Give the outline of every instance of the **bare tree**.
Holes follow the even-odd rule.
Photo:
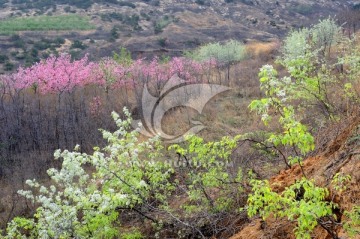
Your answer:
[[[340,24],[343,28],[343,33],[347,35],[348,35],[349,38],[352,38],[355,33],[356,33],[357,29],[360,24],[360,10],[354,9],[345,9],[339,13],[338,18],[339,26]]]

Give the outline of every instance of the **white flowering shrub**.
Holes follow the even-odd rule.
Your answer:
[[[321,51],[322,55],[325,55],[326,53],[330,54],[331,48],[337,43],[341,41],[342,41],[343,36],[342,35],[341,27],[337,24],[335,19],[329,17],[329,18],[322,20],[311,29],[312,38],[314,38],[312,40],[317,48],[322,50]]]
[[[275,111],[278,115],[278,121],[281,127],[280,132],[271,132],[268,137],[265,143],[270,144],[273,152],[277,154],[281,155],[286,165],[290,167],[293,163],[300,163],[305,155],[309,152],[314,149],[314,138],[305,125],[301,123],[299,117],[295,114],[295,110],[291,103],[290,99],[295,96],[290,94],[289,86],[291,86],[291,80],[288,76],[278,80],[276,69],[269,65],[264,65],[259,72],[261,87],[267,97],[257,100],[253,100],[249,106],[252,111],[256,111],[261,117],[261,119],[265,125],[268,125],[272,118],[270,111]],[[284,147],[292,150],[292,152],[286,157],[282,149]]]
[[[282,59],[285,61],[291,61],[295,59],[302,58],[304,58],[311,54],[311,46],[309,43],[310,34],[310,30],[306,28],[304,28],[300,30],[294,30],[289,33],[286,37],[283,43],[282,51],[283,57]]]
[[[319,56],[323,61],[325,55],[329,54],[332,47],[338,43],[344,41],[341,31],[341,27],[337,25],[336,21],[332,18],[328,18],[320,21],[311,28],[303,28],[298,30],[294,30],[289,33],[285,39],[283,44],[282,53],[282,61],[286,62],[299,59],[312,57],[313,61]],[[315,61],[312,63],[316,63]]]
[[[352,48],[354,40],[345,40],[341,33],[341,27],[337,25],[334,19],[328,18],[321,21],[309,29],[306,28],[290,32],[284,41],[282,53],[277,62],[285,68],[288,73],[286,77],[280,79],[274,78],[273,81],[281,84],[282,90],[286,91],[288,101],[297,101],[299,106],[305,108],[312,105],[318,108],[316,111],[322,113],[318,116],[324,116],[328,119],[336,119],[336,111],[339,111],[339,101],[337,97],[333,97],[335,88],[341,86],[346,86],[337,90],[345,92],[344,97],[348,99],[352,98],[352,102],[356,102],[355,98],[357,93],[353,90],[354,80],[354,76],[358,80],[359,71],[355,65],[357,64],[355,51]],[[331,54],[331,49],[335,47],[339,50],[339,54]],[[348,64],[350,70],[344,72],[344,64]],[[337,71],[341,71],[339,76],[333,73]]]
[[[186,57],[191,58],[197,61],[204,61],[215,60],[219,66],[225,66],[227,71],[227,76],[226,76],[228,83],[230,80],[230,73],[231,65],[236,62],[239,62],[243,60],[247,57],[246,49],[244,44],[238,41],[234,40],[230,40],[223,43],[217,42],[204,45],[191,52],[186,52],[185,55]]]
[[[5,238],[121,238],[142,238],[138,230],[133,233],[120,231],[122,220],[128,223],[129,218],[137,218],[141,221],[146,220],[153,223],[155,230],[161,231],[163,227],[169,226],[178,237],[194,234],[204,236],[199,228],[208,225],[216,227],[214,218],[219,214],[232,213],[231,209],[238,208],[236,197],[241,193],[241,172],[234,175],[228,172],[231,160],[231,152],[237,146],[238,137],[232,138],[226,137],[218,142],[205,143],[201,138],[193,136],[189,137],[185,147],[174,145],[170,153],[174,151],[183,158],[191,159],[191,163],[177,164],[170,160],[165,160],[164,152],[166,152],[158,138],[139,140],[139,130],[130,130],[132,120],[128,111],[123,109],[127,119],[123,120],[115,113],[111,114],[118,128],[114,133],[102,130],[103,136],[107,141],[107,145],[103,149],[95,148],[92,154],[80,153],[77,146],[74,152],[57,150],[54,155],[55,159],[62,160],[62,167],[58,169],[49,169],[48,174],[51,179],[51,184],[46,186],[39,183],[35,180],[25,181],[32,190],[20,190],[19,193],[38,206],[34,218],[25,218],[17,217],[8,224]],[[173,200],[179,197],[187,198],[182,205],[173,205]]]
[[[103,135],[109,144],[102,150],[96,148],[94,153],[90,155],[83,153],[57,150],[54,155],[56,159],[63,159],[61,170],[49,169],[48,173],[52,180],[53,184],[47,187],[41,185],[34,180],[25,181],[33,189],[30,191],[19,191],[19,193],[39,205],[33,219],[16,218],[8,225],[6,238],[114,238],[120,235],[119,229],[118,209],[135,209],[137,205],[155,201],[163,202],[175,187],[168,180],[174,171],[170,165],[159,160],[161,147],[157,138],[142,142],[138,142],[138,131],[129,131],[131,120],[129,112],[124,110],[127,119],[122,121],[116,113],[112,115],[119,129],[113,133],[103,130]]]

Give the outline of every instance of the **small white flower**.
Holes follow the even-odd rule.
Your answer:
[[[146,187],[147,185],[147,183],[143,180],[142,179],[139,183],[139,187]]]
[[[286,94],[285,90],[281,90],[277,92],[277,96],[281,98],[285,97],[286,95]]]
[[[48,193],[48,190],[43,186],[41,186],[39,190],[39,192],[43,194]]]

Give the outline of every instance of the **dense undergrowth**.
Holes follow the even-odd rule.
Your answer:
[[[303,178],[280,193],[273,191],[269,184],[254,171],[234,164],[245,143],[249,143],[252,152],[258,152],[259,157],[282,161],[285,167],[303,166],[303,161],[315,148],[316,134],[330,122],[339,122],[348,114],[357,113],[359,109],[360,83],[360,54],[357,37],[343,37],[341,29],[332,19],[326,19],[311,28],[290,32],[283,45],[275,66],[265,64],[259,72],[262,95],[250,102],[249,109],[259,114],[264,125],[247,133],[208,142],[199,136],[186,135],[186,142],[168,147],[162,143],[159,137],[147,139],[140,137],[139,129],[131,130],[131,113],[125,108],[122,116],[112,113],[117,128],[111,131],[101,130],[106,145],[89,150],[93,142],[76,146],[74,151],[57,150],[54,155],[62,164],[60,168],[47,170],[52,182],[43,184],[33,180],[25,181],[29,188],[19,191],[35,211],[32,217],[16,217],[9,222],[3,234],[4,238],[204,238],[215,236],[225,237],[235,233],[238,228],[237,222],[259,214],[264,220],[270,216],[285,218],[296,224],[295,233],[296,238],[311,238],[312,231],[318,225],[326,229],[330,237],[337,238],[338,228],[344,228],[350,237],[359,233],[359,205],[346,211],[347,221],[339,223],[335,211],[341,206],[329,199],[329,189],[317,184],[302,171]],[[244,52],[241,44],[230,42],[224,45],[218,44],[203,46],[196,58],[155,59],[148,63],[141,60],[133,61],[124,50],[112,59],[106,59],[99,63],[88,62],[86,58],[73,62],[67,57],[52,58],[26,69],[20,69],[17,73],[3,78],[2,112],[8,119],[10,132],[5,136],[4,142],[15,133],[24,133],[22,120],[30,116],[34,119],[42,117],[41,122],[54,122],[46,129],[54,129],[51,136],[45,135],[46,128],[34,127],[36,120],[29,125],[30,138],[41,134],[37,144],[26,140],[7,146],[3,152],[3,158],[17,150],[27,150],[33,147],[44,147],[41,143],[52,137],[51,145],[68,147],[75,142],[85,142],[96,121],[101,125],[108,121],[105,117],[109,111],[132,105],[127,101],[132,95],[135,103],[140,106],[142,88],[147,84],[154,95],[159,94],[165,82],[175,74],[184,79],[186,84],[201,83],[216,83],[231,85],[230,72],[233,62],[244,59],[238,55]],[[337,174],[332,181],[332,187],[337,191],[345,190],[352,175]],[[120,93],[125,96],[124,105],[115,105],[114,97]],[[77,128],[76,122],[87,120],[87,130]],[[95,97],[90,92],[103,92]],[[219,72],[225,69],[225,75]],[[15,122],[13,129],[10,122]]]

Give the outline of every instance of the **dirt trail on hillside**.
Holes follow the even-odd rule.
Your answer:
[[[348,120],[347,123],[341,122],[345,127],[334,139],[320,149],[318,154],[305,160],[303,168],[307,177],[315,180],[316,184],[323,187],[329,187],[331,181],[335,174],[339,172],[351,175],[352,179],[351,183],[341,195],[336,195],[334,201],[339,204],[340,208],[339,212],[335,212],[342,222],[345,218],[342,214],[344,210],[349,210],[355,205],[360,205],[360,117],[359,115]],[[293,231],[295,224],[283,219],[276,219],[270,218],[264,221],[258,218],[249,223],[237,234],[230,239],[258,239],[267,238],[290,239],[295,238]],[[270,179],[270,183],[274,191],[279,193],[292,184],[303,177],[300,166],[296,166],[288,170],[284,170],[274,177]],[[313,233],[312,238],[319,239],[329,239],[331,238],[325,230],[318,226]],[[342,229],[338,229],[338,236],[341,238],[349,238]],[[360,239],[360,235],[356,238]]]

